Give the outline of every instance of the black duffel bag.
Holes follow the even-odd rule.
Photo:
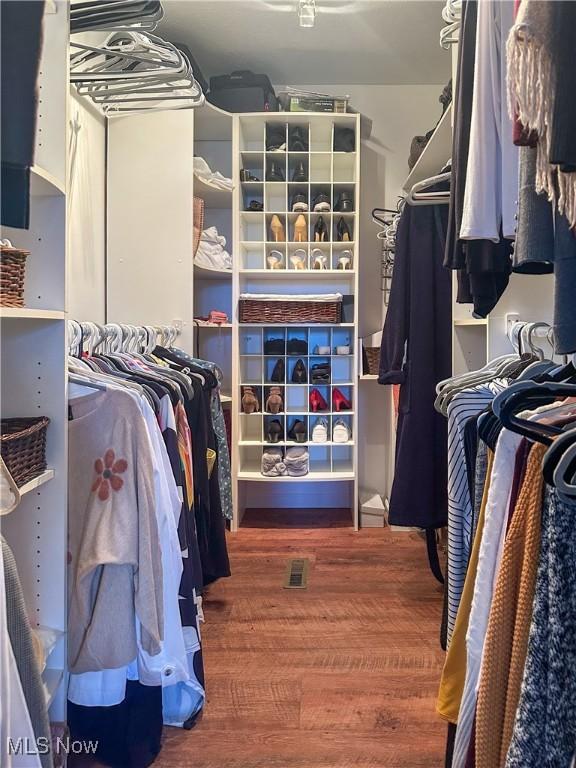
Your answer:
[[[278,101],[273,87],[267,75],[253,73],[249,70],[239,70],[227,75],[214,76],[210,78],[210,89],[207,98],[213,105],[230,112],[251,112],[278,111]]]

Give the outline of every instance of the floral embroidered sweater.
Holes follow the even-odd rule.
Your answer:
[[[70,671],[77,673],[125,666],[137,657],[136,617],[141,625],[140,645],[151,655],[159,654],[163,633],[163,607],[161,555],[154,503],[152,447],[143,415],[131,395],[116,389],[70,400],[72,419],[69,423],[69,621],[68,654]]]

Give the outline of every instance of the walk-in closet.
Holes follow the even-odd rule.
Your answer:
[[[0,0],[1,61],[0,404],[0,767],[16,768],[574,768],[576,758],[576,126],[576,1],[559,0]]]

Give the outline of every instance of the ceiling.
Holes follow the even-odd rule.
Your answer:
[[[159,34],[171,41],[185,43],[191,50],[206,78],[238,69],[247,69],[268,75],[273,83],[306,85],[321,84],[440,84],[450,77],[450,53],[439,47],[439,33],[444,23],[441,17],[443,0],[316,0],[316,23],[313,29],[299,28],[297,13],[297,0],[164,0],[165,18],[159,28]]]

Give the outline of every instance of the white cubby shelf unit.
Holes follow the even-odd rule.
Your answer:
[[[66,335],[67,209],[68,4],[61,0],[46,7],[44,22],[44,43],[39,72],[39,89],[35,155],[35,163],[30,173],[30,226],[27,230],[2,227],[1,237],[31,252],[26,264],[24,308],[0,308],[1,389],[0,396],[2,418],[46,416],[51,420],[47,430],[47,470],[20,488],[21,502],[11,513],[0,518],[1,533],[14,553],[30,622],[33,627],[46,626],[65,633],[67,622],[66,570],[67,566],[67,423]],[[49,656],[43,678],[48,694],[51,721],[64,721],[66,716],[65,676],[66,658],[66,637],[64,633]]]
[[[233,470],[236,497],[234,527],[239,527],[246,507],[350,507],[352,524],[357,528],[357,366],[359,186],[359,116],[354,114],[312,113],[239,114],[234,125],[234,195],[235,241],[233,293],[234,311],[233,334],[233,421],[234,425]],[[340,324],[305,323],[297,324],[247,324],[238,322],[238,300],[242,293],[311,294],[339,292],[346,297],[346,315]],[[266,477],[260,473],[262,454],[272,444],[266,439],[270,420],[279,419],[285,434],[276,446],[285,450],[294,445],[288,434],[295,420],[304,421],[310,470],[304,477]],[[353,152],[334,151],[334,135],[340,128],[354,131]],[[271,385],[280,387],[284,405],[280,414],[268,414],[264,408]],[[254,414],[242,413],[242,394],[245,386],[253,387],[261,408]],[[330,363],[330,382],[322,385],[311,384],[310,375],[313,364]],[[347,443],[333,443],[333,426],[340,417],[350,429],[351,437]],[[312,442],[312,431],[319,416],[328,422],[328,441],[323,443]],[[267,138],[272,130],[285,136],[285,149],[267,152]],[[292,371],[299,358],[308,371],[306,384],[292,383]],[[335,412],[332,395],[337,388],[350,401],[351,409]],[[327,409],[313,413],[309,397],[315,387],[327,403]],[[284,340],[284,354],[266,355],[266,341],[273,338]],[[293,338],[306,342],[305,354],[289,354],[289,343]],[[272,370],[281,357],[284,362],[284,381],[271,381]],[[272,217],[277,216],[283,227],[285,240],[277,240],[271,229]],[[314,201],[320,193],[329,200],[330,211],[314,211]],[[336,210],[343,191],[352,201],[353,210],[344,212]],[[303,194],[308,211],[292,211],[294,194]],[[321,215],[328,234],[320,242],[315,239],[315,227]],[[295,129],[309,149],[292,151]],[[271,268],[270,254],[273,250],[281,252],[280,268]],[[339,219],[346,224],[350,239],[339,238]],[[262,205],[262,211],[247,210],[254,201]],[[295,230],[296,220],[303,215],[306,225]],[[283,180],[270,180],[272,168],[279,173]],[[348,346],[348,354],[338,355],[336,348]],[[348,269],[338,268],[344,261]],[[323,270],[314,266],[323,262]]]

